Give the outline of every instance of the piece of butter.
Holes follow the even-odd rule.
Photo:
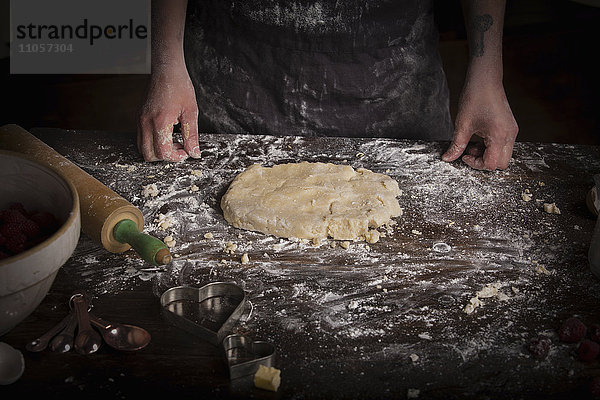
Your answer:
[[[263,365],[259,365],[258,369],[254,376],[254,383],[257,388],[273,391],[277,391],[280,384],[280,370],[272,367],[267,367]]]

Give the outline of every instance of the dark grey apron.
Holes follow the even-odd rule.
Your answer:
[[[201,132],[266,134],[277,135],[314,135],[409,138],[440,140],[450,139],[453,131],[448,104],[448,90],[437,47],[438,39],[433,17],[433,0],[316,0],[296,1],[257,0],[189,0],[184,43],[186,62],[195,88],[199,111],[199,128]]]

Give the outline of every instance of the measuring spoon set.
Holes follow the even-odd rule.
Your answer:
[[[28,343],[25,347],[29,352],[40,352],[49,347],[52,351],[62,353],[67,352],[72,349],[81,354],[92,354],[99,349],[103,341],[112,348],[123,351],[135,351],[143,348],[150,342],[151,336],[145,329],[131,325],[107,322],[90,313],[91,308],[89,299],[84,293],[78,292],[69,298],[69,305],[71,312],[47,332],[38,338]]]

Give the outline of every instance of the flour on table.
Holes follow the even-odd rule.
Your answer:
[[[276,165],[272,167],[264,167],[258,164],[252,165],[234,179],[221,201],[225,219],[235,227],[264,233],[286,238],[299,238],[310,239],[316,245],[328,237],[338,240],[362,240],[372,243],[377,242],[382,234],[376,229],[392,222],[391,218],[402,215],[402,211],[396,198],[401,192],[396,181],[384,174],[376,173],[363,168],[354,169],[350,166],[330,163],[316,163],[302,162]]]
[[[442,242],[437,242],[433,244],[432,248],[435,252],[442,253],[447,253],[451,251],[451,246],[446,243]]]
[[[172,286],[186,285],[201,286],[213,281],[236,281],[248,294],[249,316],[240,320],[241,328],[253,332],[252,337],[279,344],[284,363],[296,363],[288,372],[314,379],[347,378],[352,372],[341,367],[359,360],[366,365],[389,365],[392,378],[378,383],[385,391],[406,396],[408,388],[421,388],[420,398],[440,388],[477,386],[486,392],[492,370],[506,385],[508,397],[518,397],[532,382],[550,382],[547,376],[559,376],[572,364],[585,373],[588,367],[577,364],[568,351],[551,351],[547,360],[531,364],[523,345],[533,331],[551,329],[558,316],[584,310],[599,297],[600,284],[590,279],[585,243],[596,222],[582,213],[567,213],[575,195],[589,189],[580,175],[600,168],[600,161],[586,153],[550,144],[515,143],[515,156],[508,171],[478,172],[460,163],[444,163],[439,156],[445,148],[434,143],[411,143],[381,139],[358,142],[336,137],[336,148],[331,150],[308,139],[292,137],[275,138],[246,135],[216,135],[203,143],[204,158],[163,168],[161,164],[137,162],[139,174],[132,174],[106,159],[132,165],[133,149],[113,146],[102,154],[72,152],[73,159],[139,208],[150,222],[160,213],[173,217],[177,224],[165,232],[152,223],[147,232],[160,238],[169,233],[178,241],[173,262],[165,266],[150,266],[132,253],[113,256],[84,235],[72,260],[61,271],[74,277],[78,286],[98,296],[111,296],[132,290],[142,281],[151,281],[156,298]],[[398,200],[405,212],[392,232],[368,249],[365,242],[338,241],[335,248],[311,245],[311,240],[295,241],[237,229],[226,223],[218,203],[233,178],[252,163],[283,163],[299,160],[328,162],[388,171],[404,191]],[[553,168],[577,164],[572,183],[563,188],[548,179],[545,186],[538,183],[550,168],[543,163],[542,153],[553,153]],[[485,299],[475,296],[491,282],[500,282],[497,295]],[[154,181],[161,191],[156,197],[142,198],[141,187]],[[544,213],[543,203],[556,202],[567,219]],[[233,256],[222,252],[228,240],[240,245]],[[478,306],[470,316],[461,310],[473,297]],[[498,370],[496,362],[500,359],[516,368]],[[533,199],[526,203],[520,196],[528,187]],[[544,172],[531,174],[531,164],[544,166]],[[190,175],[191,168],[202,168],[202,178]],[[416,337],[420,332],[430,332],[431,341]],[[193,194],[188,189],[193,182],[201,189]],[[240,260],[245,252],[251,261],[245,266]],[[318,343],[318,358],[309,352]],[[457,368],[443,370],[452,361]],[[423,235],[410,233],[417,228]],[[358,151],[366,156],[354,158]]]
[[[136,170],[138,168],[134,165],[127,165],[116,163],[115,162],[115,166],[119,168],[125,169],[128,172],[132,172]]]

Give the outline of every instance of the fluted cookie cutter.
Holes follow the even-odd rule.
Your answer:
[[[233,283],[225,282],[213,282],[199,288],[184,286],[170,288],[161,295],[160,301],[165,317],[175,325],[206,340],[216,346],[221,345],[225,337],[230,333],[233,326],[243,313],[246,300],[246,294],[243,289]]]
[[[255,374],[260,364],[268,367],[274,366],[275,348],[272,344],[262,341],[254,341],[250,338],[246,336],[237,334],[226,336],[223,342],[223,347],[228,365],[230,375],[230,379],[235,379]]]

